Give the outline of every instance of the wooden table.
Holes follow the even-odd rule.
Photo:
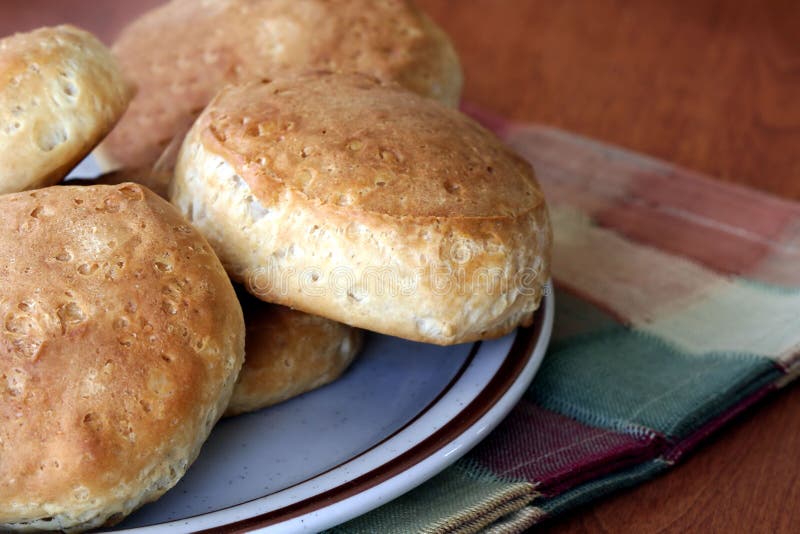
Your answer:
[[[649,0],[569,0],[418,0],[452,36],[461,55],[467,79],[466,98],[480,106],[513,118],[550,124],[646,153],[725,179],[800,200],[800,3],[796,0],[667,1]],[[794,387],[746,415],[671,472],[644,485],[552,521],[544,529],[556,532],[652,532],[715,531],[794,532],[800,524],[800,388]],[[110,41],[124,22],[160,0],[8,0],[0,3],[0,34],[61,22],[74,22]]]

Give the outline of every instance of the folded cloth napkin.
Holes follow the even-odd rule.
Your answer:
[[[736,415],[793,380],[800,368],[800,205],[708,179],[668,164],[552,129],[483,120],[533,164],[550,203],[555,236],[553,272],[557,287],[555,329],[548,355],[526,396],[494,433],[460,461],[415,490],[374,511],[338,527],[334,532],[520,532],[543,519],[618,489],[635,485],[662,472]]]

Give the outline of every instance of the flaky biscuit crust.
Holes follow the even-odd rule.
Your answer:
[[[549,276],[551,231],[544,198],[529,164],[466,116],[391,84],[360,74],[315,73],[268,83],[255,83],[224,90],[199,118],[182,147],[170,198],[208,238],[232,276],[260,298],[362,328],[419,341],[450,344],[500,336],[531,320]]]
[[[126,109],[132,94],[110,52],[91,34],[70,26],[58,26],[15,35],[0,40],[0,194],[27,190],[57,183],[109,132]]]
[[[209,432],[226,407],[243,360],[244,327],[241,309],[229,280],[209,245],[168,203],[137,184],[116,186],[56,187],[0,197],[0,213],[5,231],[0,235],[0,372],[3,400],[0,407],[0,526],[4,529],[50,529],[83,530],[119,520],[139,506],[160,496],[177,482],[196,457]]]

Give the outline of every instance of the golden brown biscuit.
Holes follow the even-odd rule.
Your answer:
[[[109,132],[126,109],[131,95],[110,52],[91,34],[70,26],[59,26],[16,35],[0,40],[0,194],[36,188],[57,183]]]
[[[353,361],[361,346],[361,334],[357,329],[326,319],[257,300],[242,291],[239,298],[243,306],[247,332],[245,361],[225,416],[253,411],[276,404],[329,383],[338,378]]]
[[[243,359],[244,327],[241,309],[228,277],[207,242],[165,201],[139,185],[127,184],[121,186],[55,187],[0,197],[0,214],[4,230],[0,235],[0,384],[0,530],[59,529],[81,530],[119,521],[137,507],[162,495],[182,477],[229,401]]]
[[[551,234],[545,202],[530,165],[483,128],[459,112],[390,84],[361,74],[317,73],[268,83],[252,83],[223,90],[198,119],[183,145],[169,198],[211,241],[232,277],[260,298],[358,327],[420,341],[449,344],[499,336],[531,320],[549,275]]]
[[[323,0],[174,0],[147,13],[125,29],[113,47],[125,73],[138,85],[138,93],[119,125],[96,153],[106,170],[122,167],[146,167],[153,164],[184,123],[192,121],[218,91],[226,84],[272,76],[284,69],[324,68],[334,70],[361,70],[386,79],[392,79],[421,94],[433,97],[454,106],[458,103],[462,84],[462,76],[458,58],[447,36],[407,0],[346,0],[334,2]]]

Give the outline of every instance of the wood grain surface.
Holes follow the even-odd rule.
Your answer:
[[[638,0],[417,0],[451,34],[462,57],[467,80],[466,98],[478,105],[516,119],[549,124],[659,157],[725,180],[742,183],[786,197],[800,199],[800,3],[796,0]],[[546,523],[542,530],[553,532],[796,532],[800,523],[800,388],[792,388],[747,414],[665,476]],[[71,22],[92,30],[108,43],[127,20],[160,0],[3,0],[0,4],[0,35],[48,24]]]

